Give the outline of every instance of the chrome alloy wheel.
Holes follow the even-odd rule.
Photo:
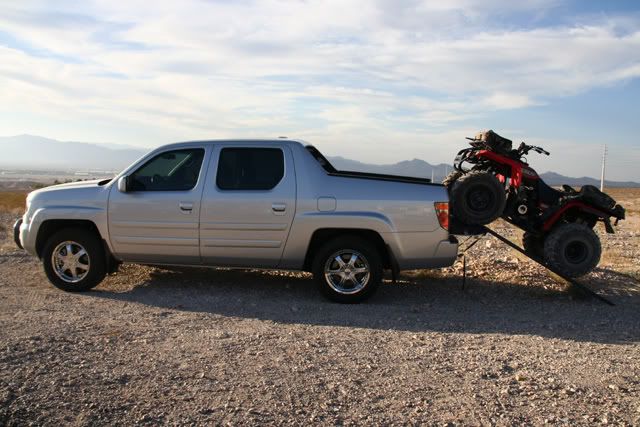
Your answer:
[[[75,283],[79,282],[85,278],[89,272],[90,266],[90,259],[89,255],[83,246],[76,242],[70,241],[65,241],[56,246],[51,255],[51,261],[54,272],[59,278],[68,283]]]
[[[370,267],[368,262],[364,256],[356,251],[348,249],[343,249],[330,256],[326,262],[324,268],[325,279],[332,289],[341,294],[355,294],[364,288],[370,280]]]

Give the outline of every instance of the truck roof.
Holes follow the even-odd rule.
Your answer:
[[[219,143],[232,143],[253,144],[257,145],[272,144],[277,144],[298,145],[307,146],[309,144],[301,140],[282,138],[269,138],[261,139],[252,138],[248,139],[222,139],[200,140],[195,140],[172,143],[161,146],[164,147],[173,147],[188,146],[194,144],[201,144],[206,143],[210,144]]]

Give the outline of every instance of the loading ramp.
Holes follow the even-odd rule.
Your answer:
[[[464,247],[458,256],[462,258],[463,266],[463,272],[462,285],[464,290],[466,283],[466,260],[465,253],[481,239],[484,235],[489,234],[493,236],[503,243],[522,254],[534,262],[571,284],[574,288],[579,290],[585,295],[592,297],[610,306],[616,306],[613,302],[594,291],[585,285],[572,278],[567,277],[549,266],[544,264],[542,260],[536,258],[526,253],[523,248],[513,243],[512,241],[486,226],[475,226],[471,227],[464,227],[459,234],[478,237],[474,241]]]

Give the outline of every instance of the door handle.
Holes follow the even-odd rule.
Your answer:
[[[180,210],[184,212],[191,212],[193,209],[193,203],[185,202],[180,202],[179,205]]]
[[[280,213],[285,212],[286,208],[286,204],[282,203],[276,203],[272,204],[272,209],[274,212],[278,212]]]

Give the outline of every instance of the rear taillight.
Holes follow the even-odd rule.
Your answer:
[[[449,202],[435,202],[434,204],[437,217],[440,225],[443,229],[448,230],[449,226]]]

